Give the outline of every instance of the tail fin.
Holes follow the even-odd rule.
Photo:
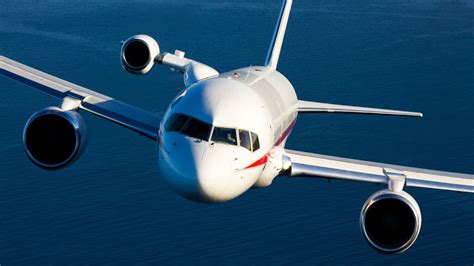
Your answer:
[[[265,65],[270,68],[276,70],[281,51],[282,46],[284,39],[286,30],[291,9],[293,0],[284,0],[277,25],[276,26],[271,45],[269,49]]]

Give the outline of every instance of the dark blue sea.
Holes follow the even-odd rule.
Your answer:
[[[278,178],[270,188],[250,191],[236,200],[220,205],[198,204],[182,199],[167,187],[156,165],[155,143],[108,122],[84,113],[89,129],[89,144],[83,156],[69,168],[56,172],[40,170],[28,161],[22,147],[22,131],[25,122],[33,112],[50,105],[58,105],[57,101],[4,78],[0,78],[0,265],[141,263],[162,264],[443,264],[470,265],[474,263],[474,195],[408,188],[422,209],[423,221],[421,234],[413,247],[401,255],[389,256],[379,254],[367,245],[359,230],[359,213],[365,199],[384,187],[369,184],[313,179]],[[292,149],[403,165],[474,174],[474,1],[468,0],[329,1],[296,0],[287,33],[279,69],[293,84],[300,99],[425,112],[422,119],[341,115],[307,115],[300,118],[287,146]],[[31,66],[162,115],[169,102],[183,87],[182,76],[157,66],[146,76],[131,76],[121,68],[119,58],[120,42],[133,34],[144,33],[155,36],[164,51],[184,50],[190,58],[207,63],[222,72],[245,66],[263,64],[280,7],[279,0],[122,0],[110,1],[80,0],[1,0],[0,5],[0,53]]]

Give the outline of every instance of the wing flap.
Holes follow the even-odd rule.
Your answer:
[[[80,108],[87,111],[132,130],[151,139],[156,140],[158,137],[158,133],[160,121],[160,117],[152,113],[127,104],[107,96],[61,79],[22,64],[2,56],[0,56],[0,74],[10,78],[16,81],[59,99],[71,98],[81,101]]]
[[[285,153],[289,158],[291,162],[291,176],[319,177],[323,178],[338,179],[353,181],[377,183],[382,184],[388,184],[389,180],[389,173],[395,171],[405,176],[405,185],[411,187],[417,187],[474,193],[474,175],[461,174],[455,173],[422,169],[395,165],[356,160],[317,154],[286,150]]]
[[[371,108],[354,106],[340,105],[324,103],[317,102],[303,101],[298,101],[298,113],[344,113],[359,114],[382,115],[401,116],[422,117],[423,113],[393,110],[387,109]]]

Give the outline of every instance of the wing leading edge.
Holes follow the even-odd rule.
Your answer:
[[[422,169],[386,164],[357,160],[336,157],[290,150],[286,150],[285,154],[291,162],[291,166],[290,170],[291,176],[316,177],[354,181],[384,184],[390,184],[390,180],[395,179],[402,179],[404,185],[410,187],[416,187],[445,190],[460,192],[474,193],[474,175],[462,174]]]
[[[119,101],[107,96],[66,81],[50,75],[7,58],[0,55],[0,75],[3,75],[53,97],[64,100],[70,100],[79,102],[78,108],[85,110],[105,119],[113,122],[154,140],[158,139],[158,134],[160,119],[157,115]]]

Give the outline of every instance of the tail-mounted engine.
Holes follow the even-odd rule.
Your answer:
[[[360,216],[360,223],[362,233],[371,246],[380,251],[386,253],[400,253],[408,249],[416,240],[420,232],[422,220],[420,209],[414,198],[404,191],[400,191],[382,190],[374,194],[367,200],[362,209]]]
[[[121,62],[124,69],[133,74],[145,74],[149,72],[153,66],[155,62],[168,67],[172,70],[183,74],[184,82],[187,87],[202,80],[218,76],[219,74],[216,70],[206,65],[190,59],[185,58],[185,52],[177,50],[173,54],[167,53],[160,53],[160,48],[156,40],[149,36],[145,35],[135,35],[123,42],[121,53]]]
[[[127,71],[134,74],[145,74],[149,72],[153,66],[155,58],[160,54],[160,48],[158,44],[152,37],[145,35],[136,35],[131,37],[124,42],[122,46],[121,53],[121,60],[123,68]]]
[[[45,169],[53,170],[65,167],[75,161],[81,154],[85,148],[87,141],[87,132],[85,123],[80,114],[75,111],[66,111],[56,107],[47,107],[31,116],[25,126],[23,136],[24,147],[28,157],[38,166]]]

